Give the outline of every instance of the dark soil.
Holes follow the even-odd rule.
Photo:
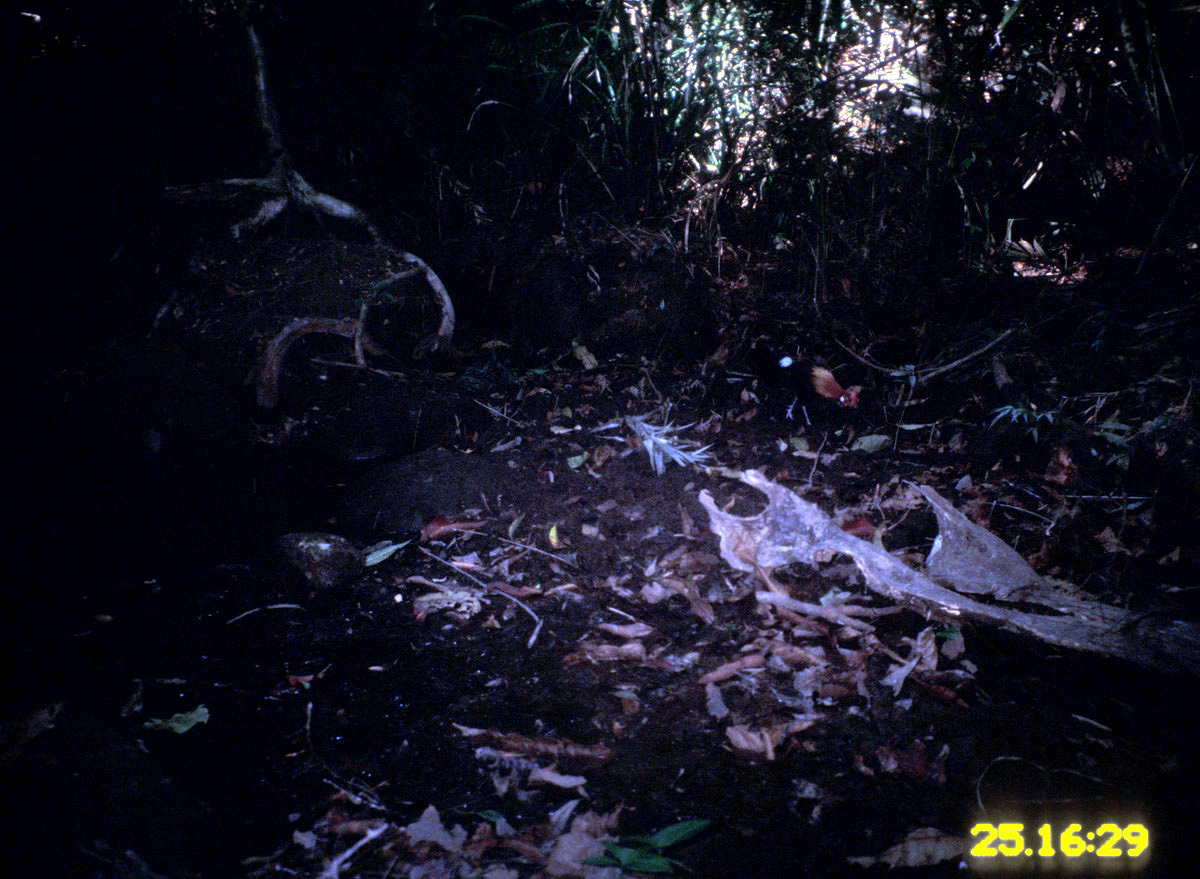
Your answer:
[[[870,861],[924,827],[966,840],[976,820],[1053,825],[1145,824],[1154,876],[1194,863],[1200,772],[1195,745],[1196,681],[975,626],[960,629],[966,649],[893,689],[882,680],[927,628],[943,643],[956,627],[903,611],[875,617],[873,641],[759,608],[751,593],[762,584],[722,562],[697,496],[703,488],[745,513],[763,507],[755,492],[715,472],[672,464],[658,477],[620,418],[673,423],[727,469],[756,468],[847,522],[864,517],[885,548],[919,564],[937,532],[929,509],[904,503],[906,481],[929,484],[1050,574],[1099,599],[1167,618],[1197,618],[1195,363],[1177,357],[1196,333],[1195,302],[1154,304],[1169,319],[1150,326],[1151,306],[1103,286],[1042,294],[1056,299],[998,352],[1020,391],[997,390],[987,356],[913,391],[845,356],[765,266],[753,285],[688,298],[662,255],[630,260],[630,284],[605,305],[580,294],[565,327],[547,327],[538,314],[468,311],[459,350],[417,363],[405,356],[432,320],[418,294],[378,309],[376,331],[397,354],[358,368],[345,338],[307,336],[286,355],[277,409],[253,406],[254,367],[267,338],[293,316],[351,316],[381,269],[370,246],[269,239],[244,249],[204,244],[155,283],[167,307],[122,340],[41,375],[25,454],[9,476],[20,505],[10,552],[6,747],[10,876],[316,876],[356,842],[368,841],[329,876],[563,876],[545,859],[564,830],[550,815],[574,799],[574,815],[611,816],[613,839],[652,833],[686,819],[709,819],[708,829],[666,852],[682,876],[883,875]],[[336,533],[360,549],[385,541],[410,542],[371,568],[320,559],[293,564],[278,540],[293,533]],[[775,571],[794,596],[816,603],[837,589],[856,603],[885,607],[846,563]],[[805,665],[772,656],[705,689],[701,676],[779,642],[831,658],[816,691],[804,689]],[[855,410],[812,396],[805,376],[816,361],[865,389]],[[401,832],[431,806],[472,838],[457,852]],[[966,343],[976,312],[927,326],[930,350]],[[208,720],[181,734],[144,725],[205,706]],[[776,737],[758,753],[733,743],[732,726]],[[581,325],[600,359],[589,369],[569,352]],[[777,353],[799,354],[798,377],[774,371]],[[958,875],[961,856],[923,869],[927,874]],[[856,439],[886,436],[879,451],[855,449]]]

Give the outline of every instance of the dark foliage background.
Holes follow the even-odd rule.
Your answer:
[[[263,37],[289,147],[325,190],[359,201],[388,219],[413,247],[469,234],[478,223],[533,223],[552,233],[597,213],[616,223],[691,221],[689,244],[783,236],[881,281],[897,259],[979,265],[1007,235],[1094,251],[1098,241],[1127,240],[1130,225],[1156,224],[1177,188],[1196,141],[1197,73],[1188,60],[1200,17],[1183,2],[927,3],[621,2],[533,1],[372,4],[169,4],[45,7],[39,17],[6,12],[10,90],[17,112],[8,159],[19,226],[37,234],[111,220],[114,235],[165,185],[249,171],[250,161],[265,163],[255,129],[240,16],[255,22]],[[907,82],[880,84],[893,62],[909,70]]]

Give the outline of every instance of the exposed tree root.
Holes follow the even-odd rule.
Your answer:
[[[447,289],[435,272],[418,256],[391,246],[365,212],[352,204],[316,189],[296,170],[284,145],[277,114],[268,89],[264,51],[253,25],[247,23],[246,31],[253,62],[257,117],[272,161],[271,170],[264,177],[228,179],[197,184],[167,187],[167,195],[176,201],[221,200],[242,192],[250,192],[260,199],[257,211],[233,224],[230,232],[236,240],[247,232],[259,230],[292,205],[315,215],[347,221],[365,231],[373,241],[389,248],[410,268],[399,274],[391,274],[376,290],[419,273],[428,283],[441,316],[437,329],[415,347],[414,356],[421,357],[449,346],[455,327],[455,310]],[[352,326],[363,321],[365,314],[356,319],[350,319],[345,327],[335,328],[329,320],[305,317],[303,327],[290,326],[273,340],[265,356],[258,389],[260,405],[273,406],[277,391],[278,372],[284,351],[292,338],[305,332],[331,332],[356,338],[356,354],[362,366],[361,327]],[[268,363],[274,372],[268,376]]]

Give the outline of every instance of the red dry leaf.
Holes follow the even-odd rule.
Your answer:
[[[420,538],[421,542],[437,539],[453,533],[479,530],[485,523],[477,521],[456,521],[440,516],[430,521],[420,532]]]
[[[862,516],[843,523],[840,528],[845,532],[852,535],[862,537],[873,536],[875,528],[870,521]]]

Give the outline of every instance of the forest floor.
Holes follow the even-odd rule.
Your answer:
[[[1113,842],[1115,870],[1164,875],[1195,860],[1200,778],[1194,728],[1197,679],[907,610],[874,591],[845,557],[763,571],[794,598],[818,607],[862,607],[857,626],[756,601],[765,579],[723,559],[699,493],[743,515],[763,510],[765,499],[731,475],[751,468],[816,504],[842,528],[920,567],[938,535],[935,517],[914,486],[927,484],[1050,576],[1097,600],[1161,619],[1197,619],[1196,452],[1194,300],[1173,311],[1085,290],[999,355],[1025,396],[1003,395],[990,353],[939,381],[914,386],[873,371],[789,321],[786,301],[744,296],[711,350],[669,357],[607,352],[593,364],[585,347],[517,358],[483,336],[435,366],[378,360],[359,368],[345,338],[306,338],[285,360],[277,410],[251,408],[244,383],[266,338],[289,316],[354,312],[324,298],[282,300],[296,280],[209,255],[210,288],[179,294],[143,351],[105,351],[57,381],[57,398],[75,401],[36,471],[56,486],[30,515],[34,542],[7,637],[10,693],[5,724],[10,874],[104,876],[523,877],[663,874],[742,877],[883,875],[890,864],[953,877],[989,823],[1021,822],[1029,848],[1053,842],[1056,854],[996,858],[1002,875],[1070,860],[1057,847],[1072,822]],[[811,395],[806,373],[818,360],[864,388],[854,409]],[[704,460],[654,467],[634,424],[678,428],[666,441]],[[773,371],[775,355],[800,350],[798,376]]]

